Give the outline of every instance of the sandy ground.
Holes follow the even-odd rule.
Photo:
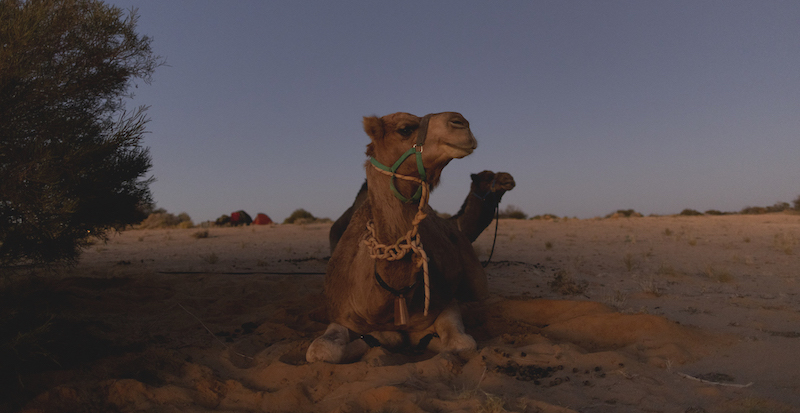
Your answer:
[[[660,217],[546,221],[501,220],[493,258],[487,269],[492,296],[485,313],[466,312],[468,331],[478,340],[478,352],[459,354],[396,354],[374,347],[360,362],[344,365],[304,362],[305,349],[326,327],[316,311],[321,303],[329,224],[289,225],[209,229],[208,239],[191,236],[201,229],[125,231],[89,248],[76,268],[21,282],[17,296],[47,315],[42,335],[50,341],[46,362],[16,363],[5,384],[0,410],[30,412],[115,411],[411,412],[800,412],[800,215],[774,214],[755,216]],[[473,245],[485,261],[492,246],[493,224]]]

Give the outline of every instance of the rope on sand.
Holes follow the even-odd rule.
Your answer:
[[[190,315],[200,323],[220,344],[222,344],[225,349],[230,351],[235,354],[248,359],[253,360],[254,358],[235,351],[230,350],[229,346],[217,337],[217,335],[212,332],[199,318],[185,308],[182,304],[178,303],[178,306],[182,308],[184,311]]]
[[[707,384],[739,388],[744,388],[752,386],[755,383],[751,382],[746,384],[741,384],[725,383],[706,380],[695,377],[681,372],[676,373],[682,377]]]
[[[162,274],[174,275],[191,274],[200,274],[223,275],[254,275],[258,274],[273,275],[325,275],[325,272],[274,272],[252,271],[223,272],[197,271],[158,271],[155,273]]]

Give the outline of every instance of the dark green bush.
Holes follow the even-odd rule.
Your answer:
[[[305,223],[312,222],[316,221],[316,218],[309,212],[301,208],[302,209],[297,209],[293,211],[291,215],[283,221],[283,224]]]
[[[742,214],[763,214],[767,213],[767,209],[763,207],[745,207],[747,208],[743,208],[740,212]]]
[[[181,213],[177,216],[171,213],[168,213],[165,209],[159,208],[154,211],[144,220],[136,228],[143,229],[176,228],[174,227],[183,228],[191,228],[193,225],[190,216],[186,213]]]
[[[556,214],[549,214],[538,215],[535,216],[529,219],[533,220],[559,220],[559,218]]]
[[[147,121],[144,106],[132,112],[126,111],[123,101],[136,78],[148,81],[160,61],[152,55],[149,38],[136,34],[136,14],[126,16],[121,9],[93,0],[47,1],[3,1],[0,6],[0,264],[34,263],[39,264],[75,260],[91,236],[102,237],[109,228],[122,229],[145,218],[144,212],[152,201],[149,186],[153,179],[144,177],[152,165],[149,150],[141,145]]]
[[[614,212],[607,215],[606,214],[606,218],[630,217],[640,217],[644,216],[640,213],[639,213],[632,209],[627,209],[629,210],[618,210]]]
[[[693,209],[685,209],[678,215],[687,216],[700,216],[704,214],[700,212]]]
[[[523,219],[523,220],[528,218],[527,214],[525,213],[519,208],[513,205],[509,205],[499,212],[499,218],[512,219]]]

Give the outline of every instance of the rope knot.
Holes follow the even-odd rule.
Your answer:
[[[429,197],[429,187],[427,182],[415,177],[407,176],[384,170],[373,165],[379,172],[392,177],[417,182],[420,186],[421,194],[417,212],[412,221],[412,228],[392,245],[381,244],[377,239],[374,222],[370,221],[366,224],[367,234],[363,242],[369,250],[370,257],[374,259],[381,259],[389,261],[396,261],[402,259],[411,251],[413,255],[412,259],[417,269],[422,267],[424,276],[425,300],[424,315],[428,316],[430,300],[430,285],[429,280],[428,257],[423,247],[419,232],[419,225],[427,216],[425,210]]]

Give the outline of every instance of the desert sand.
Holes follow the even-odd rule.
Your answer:
[[[305,349],[327,326],[320,310],[330,224],[280,225],[208,229],[208,238],[193,238],[200,229],[131,230],[116,234],[86,250],[77,266],[27,282],[28,303],[51,312],[50,335],[60,350],[49,356],[55,362],[23,367],[6,389],[1,409],[31,412],[101,411],[194,412],[713,412],[800,412],[800,214],[548,220],[500,220],[495,251],[486,269],[492,294],[485,308],[465,307],[467,330],[478,340],[478,351],[463,354],[391,353],[377,346],[358,362],[344,365],[305,362]],[[473,244],[483,261],[489,257],[494,223]]]

